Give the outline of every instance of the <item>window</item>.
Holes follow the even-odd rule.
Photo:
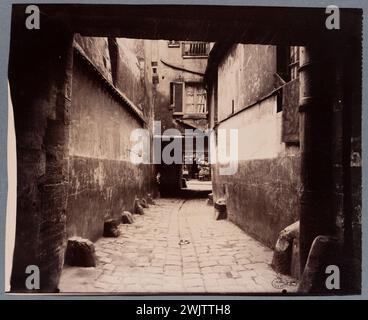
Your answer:
[[[298,78],[299,59],[299,47],[293,46],[291,47],[290,48],[290,59],[289,68],[290,80],[294,80],[294,79]]]
[[[182,113],[183,111],[183,91],[184,83],[177,82],[174,82],[170,83],[170,102],[173,107],[174,110],[172,111],[175,113]]]
[[[153,61],[151,62],[152,70],[152,82],[153,84],[157,84],[159,83],[158,66],[157,61]]]
[[[208,56],[210,47],[209,48],[209,43],[203,42],[183,42],[182,51],[183,49],[182,53],[183,57],[188,57],[186,58],[195,57],[206,57]]]
[[[298,78],[299,58],[299,47],[294,46],[288,47],[281,46],[277,48],[277,74],[286,82],[288,82],[297,78]]]
[[[185,86],[185,113],[190,114],[202,114],[206,113],[206,92],[202,84],[188,83],[186,83]]]
[[[289,47],[282,46],[278,46],[276,55],[277,61],[277,74],[281,77],[284,82],[286,82],[290,81],[289,67],[290,61],[290,54]]]
[[[201,83],[191,83],[172,82],[170,85],[170,103],[173,108],[175,114],[204,114],[207,112],[206,99],[206,91]]]
[[[168,47],[171,48],[175,48],[180,47],[180,42],[178,41],[177,41],[172,40],[168,41]]]

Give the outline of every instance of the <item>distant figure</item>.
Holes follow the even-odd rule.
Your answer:
[[[193,162],[192,166],[191,175],[193,179],[197,178],[198,172],[198,165],[196,161],[196,159],[194,159]]]
[[[161,181],[161,175],[159,171],[156,176],[156,182],[159,188]]]
[[[161,196],[161,186],[162,188],[161,184],[162,180],[161,182],[161,174],[159,171],[156,175],[155,180],[154,180],[156,185],[155,192],[155,196],[156,198],[160,198]]]

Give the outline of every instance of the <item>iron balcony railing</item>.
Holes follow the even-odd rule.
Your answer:
[[[210,44],[205,42],[183,42],[182,45],[182,53],[183,57],[207,57],[209,53],[210,49]]]

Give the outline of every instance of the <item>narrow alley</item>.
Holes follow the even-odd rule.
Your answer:
[[[155,205],[150,206],[144,215],[134,215],[134,224],[120,224],[121,234],[118,238],[101,238],[95,244],[98,263],[95,268],[67,267],[62,274],[60,284],[61,293],[91,292],[140,293],[190,293],[195,292],[210,293],[279,293],[283,290],[293,293],[296,289],[296,282],[286,276],[277,275],[270,266],[273,251],[250,237],[234,224],[226,220],[213,220],[214,208],[206,204],[206,199],[183,200],[179,199],[159,199]],[[283,279],[278,282],[278,276]]]
[[[42,29],[35,31],[25,29],[26,5],[18,4],[13,6],[8,74],[10,110],[14,112],[17,180],[13,208],[6,217],[12,223],[7,227],[6,288],[11,293],[111,294],[255,294],[326,294],[359,293],[361,289],[362,148],[361,121],[361,11],[345,9],[340,12],[346,27],[330,32],[325,26],[324,8],[254,7],[249,6],[99,5],[39,5]],[[332,289],[325,282],[330,266],[335,266],[341,278]],[[29,284],[29,265],[36,268],[38,280]]]

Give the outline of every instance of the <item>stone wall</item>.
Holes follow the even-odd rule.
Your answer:
[[[67,216],[67,236],[79,236],[93,240],[102,236],[104,220],[112,217],[116,217],[124,210],[132,211],[135,197],[145,197],[150,192],[152,174],[150,165],[133,165],[130,160],[130,152],[134,144],[130,141],[130,135],[133,130],[144,127],[144,121],[149,119],[149,111],[146,118],[142,111],[142,118],[136,115],[131,108],[118,94],[123,93],[139,110],[151,108],[145,93],[145,70],[141,70],[134,46],[124,44],[130,40],[120,39],[114,43],[117,45],[117,54],[114,58],[110,56],[111,49],[106,51],[109,47],[107,38],[98,38],[98,41],[92,41],[82,37],[78,42],[84,46],[82,53],[75,48],[74,61],[72,95],[72,104],[70,116],[69,171],[69,182]],[[111,74],[117,67],[115,80]],[[110,80],[108,85],[101,75]],[[104,53],[102,59],[97,53]],[[100,61],[110,62],[102,65]]]
[[[49,24],[30,38],[23,26],[13,27],[9,66],[9,75],[14,113],[17,155],[17,203],[16,234],[11,284],[11,291],[25,291],[26,267],[30,265],[39,265],[41,277],[40,281],[41,291],[54,291],[57,287],[63,262],[65,243],[65,226],[68,182],[68,131],[72,68],[72,49],[73,35],[64,30],[59,26]]]
[[[22,25],[13,30],[9,68],[9,81],[11,88],[15,125],[17,149],[17,204],[16,235],[11,283],[11,291],[25,291],[26,267],[30,265],[39,265],[41,274],[41,291],[54,292],[57,288],[60,274],[64,261],[64,254],[67,236],[78,235],[94,240],[102,235],[103,220],[117,215],[122,210],[131,210],[135,196],[145,196],[152,186],[153,170],[151,166],[135,166],[130,163],[129,157],[130,143],[129,138],[131,129],[149,127],[153,113],[149,91],[138,109],[142,116],[137,115],[118,92],[123,92],[128,99],[135,99],[133,92],[138,85],[116,88],[112,82],[112,68],[107,38],[85,38],[72,34],[51,22],[31,38]],[[144,84],[144,90],[149,83],[143,70],[138,72],[136,63],[129,77],[125,77],[124,81]],[[81,51],[76,54],[76,45]]]
[[[104,220],[111,217],[117,217],[122,210],[132,210],[135,197],[141,197],[149,193],[150,170],[143,165],[139,166],[130,163],[130,151],[132,147],[130,140],[130,134],[132,130],[142,127],[142,121],[130,111],[128,106],[118,99],[117,95],[112,93],[96,72],[79,54],[75,54],[73,76],[72,98],[69,153],[69,183],[67,217],[67,236],[79,236],[93,240],[102,236]],[[140,72],[132,79],[126,75],[125,82],[140,81]]]
[[[273,247],[276,242],[278,234],[282,229],[299,219],[300,158],[299,146],[282,143],[282,112],[278,108],[277,92],[272,93],[277,86],[276,77],[276,48],[272,46],[250,45],[234,45],[218,64],[218,129],[226,129],[229,135],[229,129],[237,129],[239,139],[238,146],[238,168],[236,173],[228,176],[219,174],[220,164],[213,164],[213,190],[215,199],[226,198],[228,218],[250,234],[268,246]],[[209,92],[211,108],[210,117],[212,126],[214,122],[214,109],[215,98],[213,89]]]
[[[218,92],[218,102],[219,106],[218,113],[218,119],[219,121],[264,97],[276,88],[276,47],[265,45],[245,45],[237,44],[232,47],[223,58],[218,67],[218,75],[219,79]]]

